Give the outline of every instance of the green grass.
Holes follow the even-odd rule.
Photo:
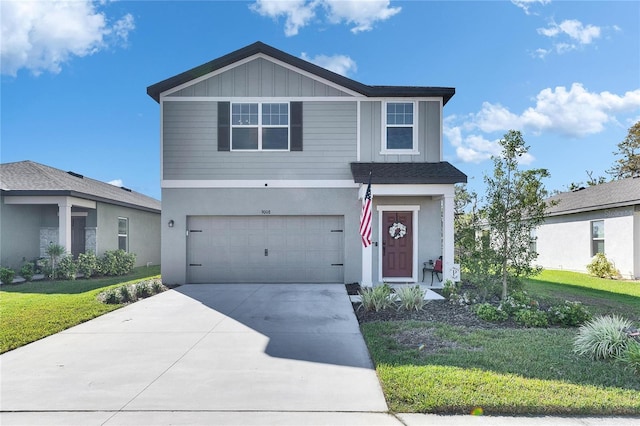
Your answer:
[[[123,305],[109,305],[99,302],[96,298],[97,294],[106,289],[128,282],[159,276],[160,266],[136,268],[131,274],[121,277],[94,278],[89,280],[59,281],[44,281],[0,287],[0,354],[61,331],[121,307]]]
[[[607,315],[616,314],[640,323],[640,281],[608,280],[570,271],[545,270],[539,275],[525,281],[524,289],[533,297],[541,301],[549,303],[560,302],[564,300],[580,301],[587,306],[594,315]]]
[[[398,412],[466,414],[481,406],[485,414],[544,415],[640,415],[640,377],[616,361],[595,361],[573,353],[573,340],[578,329],[564,328],[538,329],[499,329],[489,330],[467,329],[439,323],[399,321],[362,324],[362,329],[391,411]],[[595,314],[618,313],[640,324],[640,286],[639,282],[606,280],[564,271],[545,271],[539,276],[526,282],[525,289],[533,296],[547,301],[580,300]],[[412,347],[399,345],[397,337],[404,334],[419,335],[423,342]]]

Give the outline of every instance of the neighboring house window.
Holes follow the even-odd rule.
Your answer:
[[[530,252],[538,254],[537,249],[537,230],[538,229],[534,228],[530,230]]]
[[[123,251],[128,251],[128,219],[120,217],[118,219],[118,249],[125,250]]]
[[[386,102],[385,134],[384,151],[415,151],[415,121],[416,108],[414,102]]]
[[[231,103],[231,150],[289,150],[289,103]]]
[[[592,251],[591,255],[594,256],[598,253],[604,253],[604,247],[605,243],[604,238],[604,220],[599,220],[597,221],[592,221],[591,224],[592,247]]]

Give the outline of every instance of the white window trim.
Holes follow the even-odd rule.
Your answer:
[[[418,110],[419,102],[414,99],[388,99],[383,101],[381,112],[381,125],[382,129],[381,134],[381,142],[382,142],[380,155],[419,155],[418,130],[419,111]],[[388,104],[392,104],[395,103],[409,103],[413,104],[413,120],[412,129],[413,149],[388,149],[387,146],[387,121],[387,108]],[[390,126],[393,127],[407,127],[407,125],[397,126]]]
[[[413,254],[412,277],[393,277],[387,278],[383,276],[383,270],[382,247],[378,251],[378,277],[380,277],[379,281],[390,282],[419,282],[418,267],[418,222],[420,207],[419,205],[377,205],[378,217],[378,240],[381,245],[383,241],[383,211],[412,211],[413,241]]]
[[[232,101],[230,104],[231,111],[230,112],[230,151],[237,152],[289,152],[291,147],[291,105],[289,101],[249,100],[247,101]],[[287,104],[288,108],[288,125],[262,125],[262,109],[264,104]],[[258,149],[233,149],[233,128],[257,128],[258,132]],[[233,120],[233,104],[258,104],[258,125],[234,125]],[[287,128],[287,149],[263,149],[262,144],[262,129],[267,128]]]
[[[596,219],[598,220],[594,220],[590,221],[590,245],[591,257],[595,256],[598,252],[594,252],[594,242],[597,241],[601,241],[604,243],[606,248],[606,235],[604,232],[605,221],[602,219]],[[602,222],[603,229],[603,233],[605,236],[601,237],[594,237],[593,234],[593,227],[595,222]]]
[[[118,217],[118,233],[117,231],[118,237],[118,249],[120,248],[119,245],[119,241],[120,237],[126,237],[126,246],[125,251],[129,253],[129,219],[125,217]],[[127,225],[126,234],[121,234],[119,224],[120,220],[125,220]]]

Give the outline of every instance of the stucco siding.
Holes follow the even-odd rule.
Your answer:
[[[42,207],[29,205],[5,205],[3,199],[0,199],[0,266],[11,268],[17,270],[21,267],[25,260],[30,262],[39,256],[39,250],[40,228],[42,221]]]
[[[345,92],[270,61],[262,58],[258,58],[183,88],[171,94],[170,97],[304,97],[311,96],[315,97],[352,96]]]
[[[187,244],[186,226],[188,216],[259,216],[265,213],[275,216],[317,216],[328,215],[344,217],[344,282],[359,282],[361,274],[361,241],[358,231],[359,225],[360,203],[357,198],[357,189],[285,189],[277,188],[238,189],[164,189],[162,191],[162,224],[174,219],[175,226],[171,228],[165,226],[161,228],[163,245],[162,250],[162,267],[163,281],[170,284],[182,284],[186,282]]]
[[[624,277],[631,277],[638,276],[634,258],[638,258],[635,249],[638,234],[634,212],[629,208],[622,208],[602,211],[582,213],[563,216],[548,217],[537,231],[537,249],[539,256],[536,263],[546,268],[586,272],[586,267],[592,260],[591,222],[595,220],[604,220],[604,234],[605,254],[609,260],[613,261],[616,267]]]
[[[102,203],[98,203],[97,210],[97,255],[101,256],[107,251],[118,249],[118,217],[128,218],[129,233],[128,238],[128,251],[136,254],[136,266],[142,266],[148,264],[160,264],[160,214]]]
[[[217,151],[217,102],[197,101],[192,102],[163,102],[163,180],[275,179],[352,179],[349,163],[356,160],[356,143],[357,135],[356,122],[357,102],[303,102],[303,152],[269,152]]]

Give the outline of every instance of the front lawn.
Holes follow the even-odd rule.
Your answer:
[[[541,329],[452,325],[442,321],[380,321],[362,323],[362,329],[390,408],[393,412],[464,414],[481,407],[485,414],[608,415],[640,415],[640,377],[617,362],[594,361],[573,354],[573,341],[577,328],[557,328]],[[640,294],[637,282],[594,279],[586,275],[559,271],[549,271],[525,283],[525,289],[532,295],[549,301],[582,300],[594,314],[617,313],[633,320],[640,326]],[[449,302],[431,302],[424,309],[429,310],[431,304]]]
[[[160,266],[135,268],[131,274],[119,277],[93,278],[89,280],[59,281],[44,281],[14,285],[3,285],[0,289],[0,354],[53,334],[119,308],[123,305],[107,305],[97,300],[96,295],[110,287],[115,287],[127,282],[159,276]]]

